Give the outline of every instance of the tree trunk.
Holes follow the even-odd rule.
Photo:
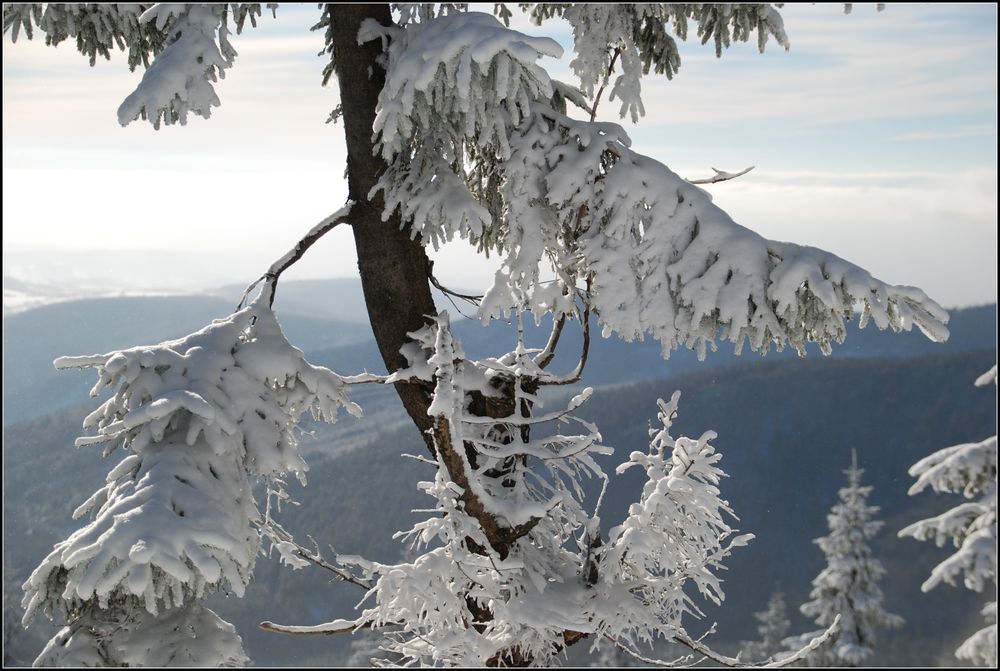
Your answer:
[[[393,372],[407,364],[399,349],[409,339],[407,334],[426,325],[425,315],[436,315],[428,278],[430,263],[420,240],[411,238],[409,228],[402,230],[398,210],[386,221],[382,220],[383,203],[381,196],[370,199],[369,193],[387,166],[381,156],[373,154],[372,131],[378,97],[385,80],[384,70],[375,61],[382,51],[380,41],[359,45],[357,38],[359,27],[364,19],[373,19],[385,25],[392,23],[389,5],[327,4],[331,24],[334,64],[340,88],[347,148],[348,197],[355,202],[349,217],[353,230],[363,291],[374,336],[388,371]],[[428,432],[434,423],[427,413],[430,401],[430,389],[418,383],[396,383],[395,388],[406,410],[433,452],[432,439]]]

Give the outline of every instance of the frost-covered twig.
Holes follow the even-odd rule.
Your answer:
[[[713,167],[712,169],[715,173],[714,177],[701,179],[688,179],[687,181],[692,184],[711,184],[726,181],[737,178],[748,173],[753,170],[756,166],[751,166],[741,171],[736,173],[721,171]]]
[[[482,299],[483,295],[477,295],[463,294],[450,289],[442,285],[432,272],[427,275],[432,285],[446,295],[455,297],[466,301],[478,307],[479,304]]]
[[[554,358],[556,349],[560,340],[562,331],[565,325],[566,319],[566,315],[562,314],[554,319],[553,327],[545,346],[535,357],[534,362],[541,369],[546,368]]]
[[[349,223],[348,218],[353,202],[349,200],[344,207],[325,218],[318,223],[285,254],[271,265],[266,273],[247,287],[238,305],[237,310],[241,308],[255,286],[265,280],[270,284],[268,305],[272,306],[279,276],[289,267],[299,260],[311,246],[328,232],[342,223]]]
[[[353,633],[359,630],[372,627],[372,621],[342,620],[337,620],[323,624],[310,626],[283,625],[267,621],[260,622],[258,627],[263,630],[286,634],[303,635],[334,635],[346,633]]]
[[[590,121],[595,122],[598,107],[602,95],[609,81],[611,75],[614,71],[615,64],[622,52],[621,47],[616,47],[610,60],[607,70],[600,86],[594,97],[594,101],[591,107],[590,114]]]

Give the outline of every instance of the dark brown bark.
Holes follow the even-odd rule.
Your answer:
[[[379,41],[358,46],[357,35],[362,21],[370,18],[388,26],[392,22],[389,5],[329,4],[334,64],[340,88],[347,148],[348,197],[355,202],[349,218],[353,228],[363,291],[374,336],[388,371],[393,372],[407,364],[398,350],[409,339],[407,334],[424,326],[428,315],[436,314],[429,284],[430,263],[421,242],[411,238],[409,228],[402,230],[398,211],[382,222],[382,198],[369,199],[369,193],[386,167],[385,160],[373,153],[372,130],[379,93],[384,85],[385,72],[375,61],[382,49]],[[433,452],[431,440],[427,432],[434,424],[427,414],[431,390],[421,383],[405,382],[394,385],[404,406]]]
[[[378,41],[358,46],[357,35],[362,21],[371,18],[387,26],[392,22],[389,5],[327,4],[334,64],[339,83],[346,139],[349,195],[354,204],[347,219],[353,228],[362,285],[373,333],[388,371],[393,372],[407,365],[399,350],[409,339],[407,334],[422,328],[436,311],[430,291],[431,265],[419,239],[411,239],[409,228],[402,230],[398,212],[382,222],[382,197],[369,198],[369,193],[387,166],[381,157],[373,154],[372,130],[379,93],[384,85],[385,73],[376,62],[383,46]],[[473,447],[453,445],[446,419],[428,416],[432,387],[423,381],[397,382],[396,391],[433,454],[436,438],[450,476],[465,492],[462,499],[466,512],[478,520],[494,550],[504,559],[515,542],[532,530],[538,519],[513,528],[501,524],[472,493],[459,452],[464,447],[469,462],[475,464],[476,455]],[[501,400],[474,394],[469,411],[480,416],[507,417],[514,411],[513,386]],[[489,665],[524,666],[532,661],[516,649],[505,651],[489,661]],[[492,619],[492,612],[477,606],[469,609],[480,623]],[[564,641],[568,646],[584,636],[577,632],[565,632]],[[503,478],[506,473],[498,472],[494,477]]]

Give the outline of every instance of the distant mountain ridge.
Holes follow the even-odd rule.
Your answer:
[[[231,285],[210,296],[198,295],[100,298],[69,301],[31,309],[4,317],[4,424],[29,419],[85,400],[94,379],[91,371],[54,371],[52,362],[57,356],[103,352],[118,348],[150,344],[186,335],[232,312],[245,288]],[[358,280],[291,281],[280,285],[274,306],[289,341],[306,352],[310,360],[346,374],[362,371],[384,372],[384,366],[370,334]],[[658,342],[652,341],[625,343],[616,337],[602,338],[595,319],[590,354],[583,383],[593,386],[659,378],[726,365],[754,365],[763,359],[749,352],[737,358],[730,343],[723,343],[701,363],[691,350],[677,350],[664,362]],[[996,347],[996,305],[953,310],[950,326],[952,334],[947,344],[933,343],[918,332],[894,334],[878,331],[873,325],[863,330],[851,329],[844,344],[834,349],[833,357],[908,356]],[[456,308],[438,294],[437,304],[452,313],[454,330],[471,358],[497,355],[514,347],[515,330],[501,320],[483,326],[476,320],[460,319]],[[565,327],[552,371],[572,370],[582,349],[580,326],[573,321]],[[528,346],[541,347],[548,338],[550,319],[537,326],[528,318],[525,325]],[[792,351],[771,352],[764,361],[796,356]],[[817,348],[811,348],[810,355],[821,356]]]
[[[104,353],[115,349],[152,344],[189,334],[232,312],[237,302],[197,295],[189,296],[95,298],[49,304],[5,317],[3,333],[4,392],[3,405],[5,424],[41,416],[84,400],[95,380],[93,372],[86,370],[56,371],[51,363],[59,356]],[[362,341],[371,337],[368,325],[293,315],[285,316],[279,312],[284,332],[291,341],[304,350],[326,349]]]

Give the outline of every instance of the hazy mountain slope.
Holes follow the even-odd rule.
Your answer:
[[[944,446],[985,438],[996,431],[996,389],[974,387],[971,382],[995,362],[995,350],[908,359],[810,360],[720,369],[701,374],[599,390],[581,413],[598,424],[607,443],[625,453],[646,444],[646,420],[655,421],[655,399],[682,390],[676,433],[698,436],[711,428],[720,436],[713,443],[723,455],[722,467],[730,476],[722,488],[740,519],[738,529],[755,533],[758,538],[727,561],[727,603],[721,610],[707,610],[708,624],[717,620],[727,639],[753,639],[755,623],[747,614],[765,607],[770,592],[780,585],[794,608],[805,601],[813,577],[825,566],[822,554],[809,540],[826,534],[826,516],[845,480],[842,472],[850,462],[850,448],[856,448],[866,484],[875,486],[869,501],[883,508],[879,517],[888,522],[875,547],[891,571],[883,583],[887,608],[909,619],[906,628],[882,637],[894,657],[879,654],[876,663],[920,664],[926,655],[939,653],[941,637],[956,638],[967,631],[966,613],[976,612],[985,600],[963,589],[941,588],[925,596],[919,589],[933,566],[949,552],[925,543],[895,539],[895,532],[911,522],[955,505],[941,495],[906,496],[912,480],[906,472],[911,463]],[[606,527],[620,519],[640,482],[640,473],[629,473],[612,481],[602,519]],[[799,618],[802,630],[810,625]]]

